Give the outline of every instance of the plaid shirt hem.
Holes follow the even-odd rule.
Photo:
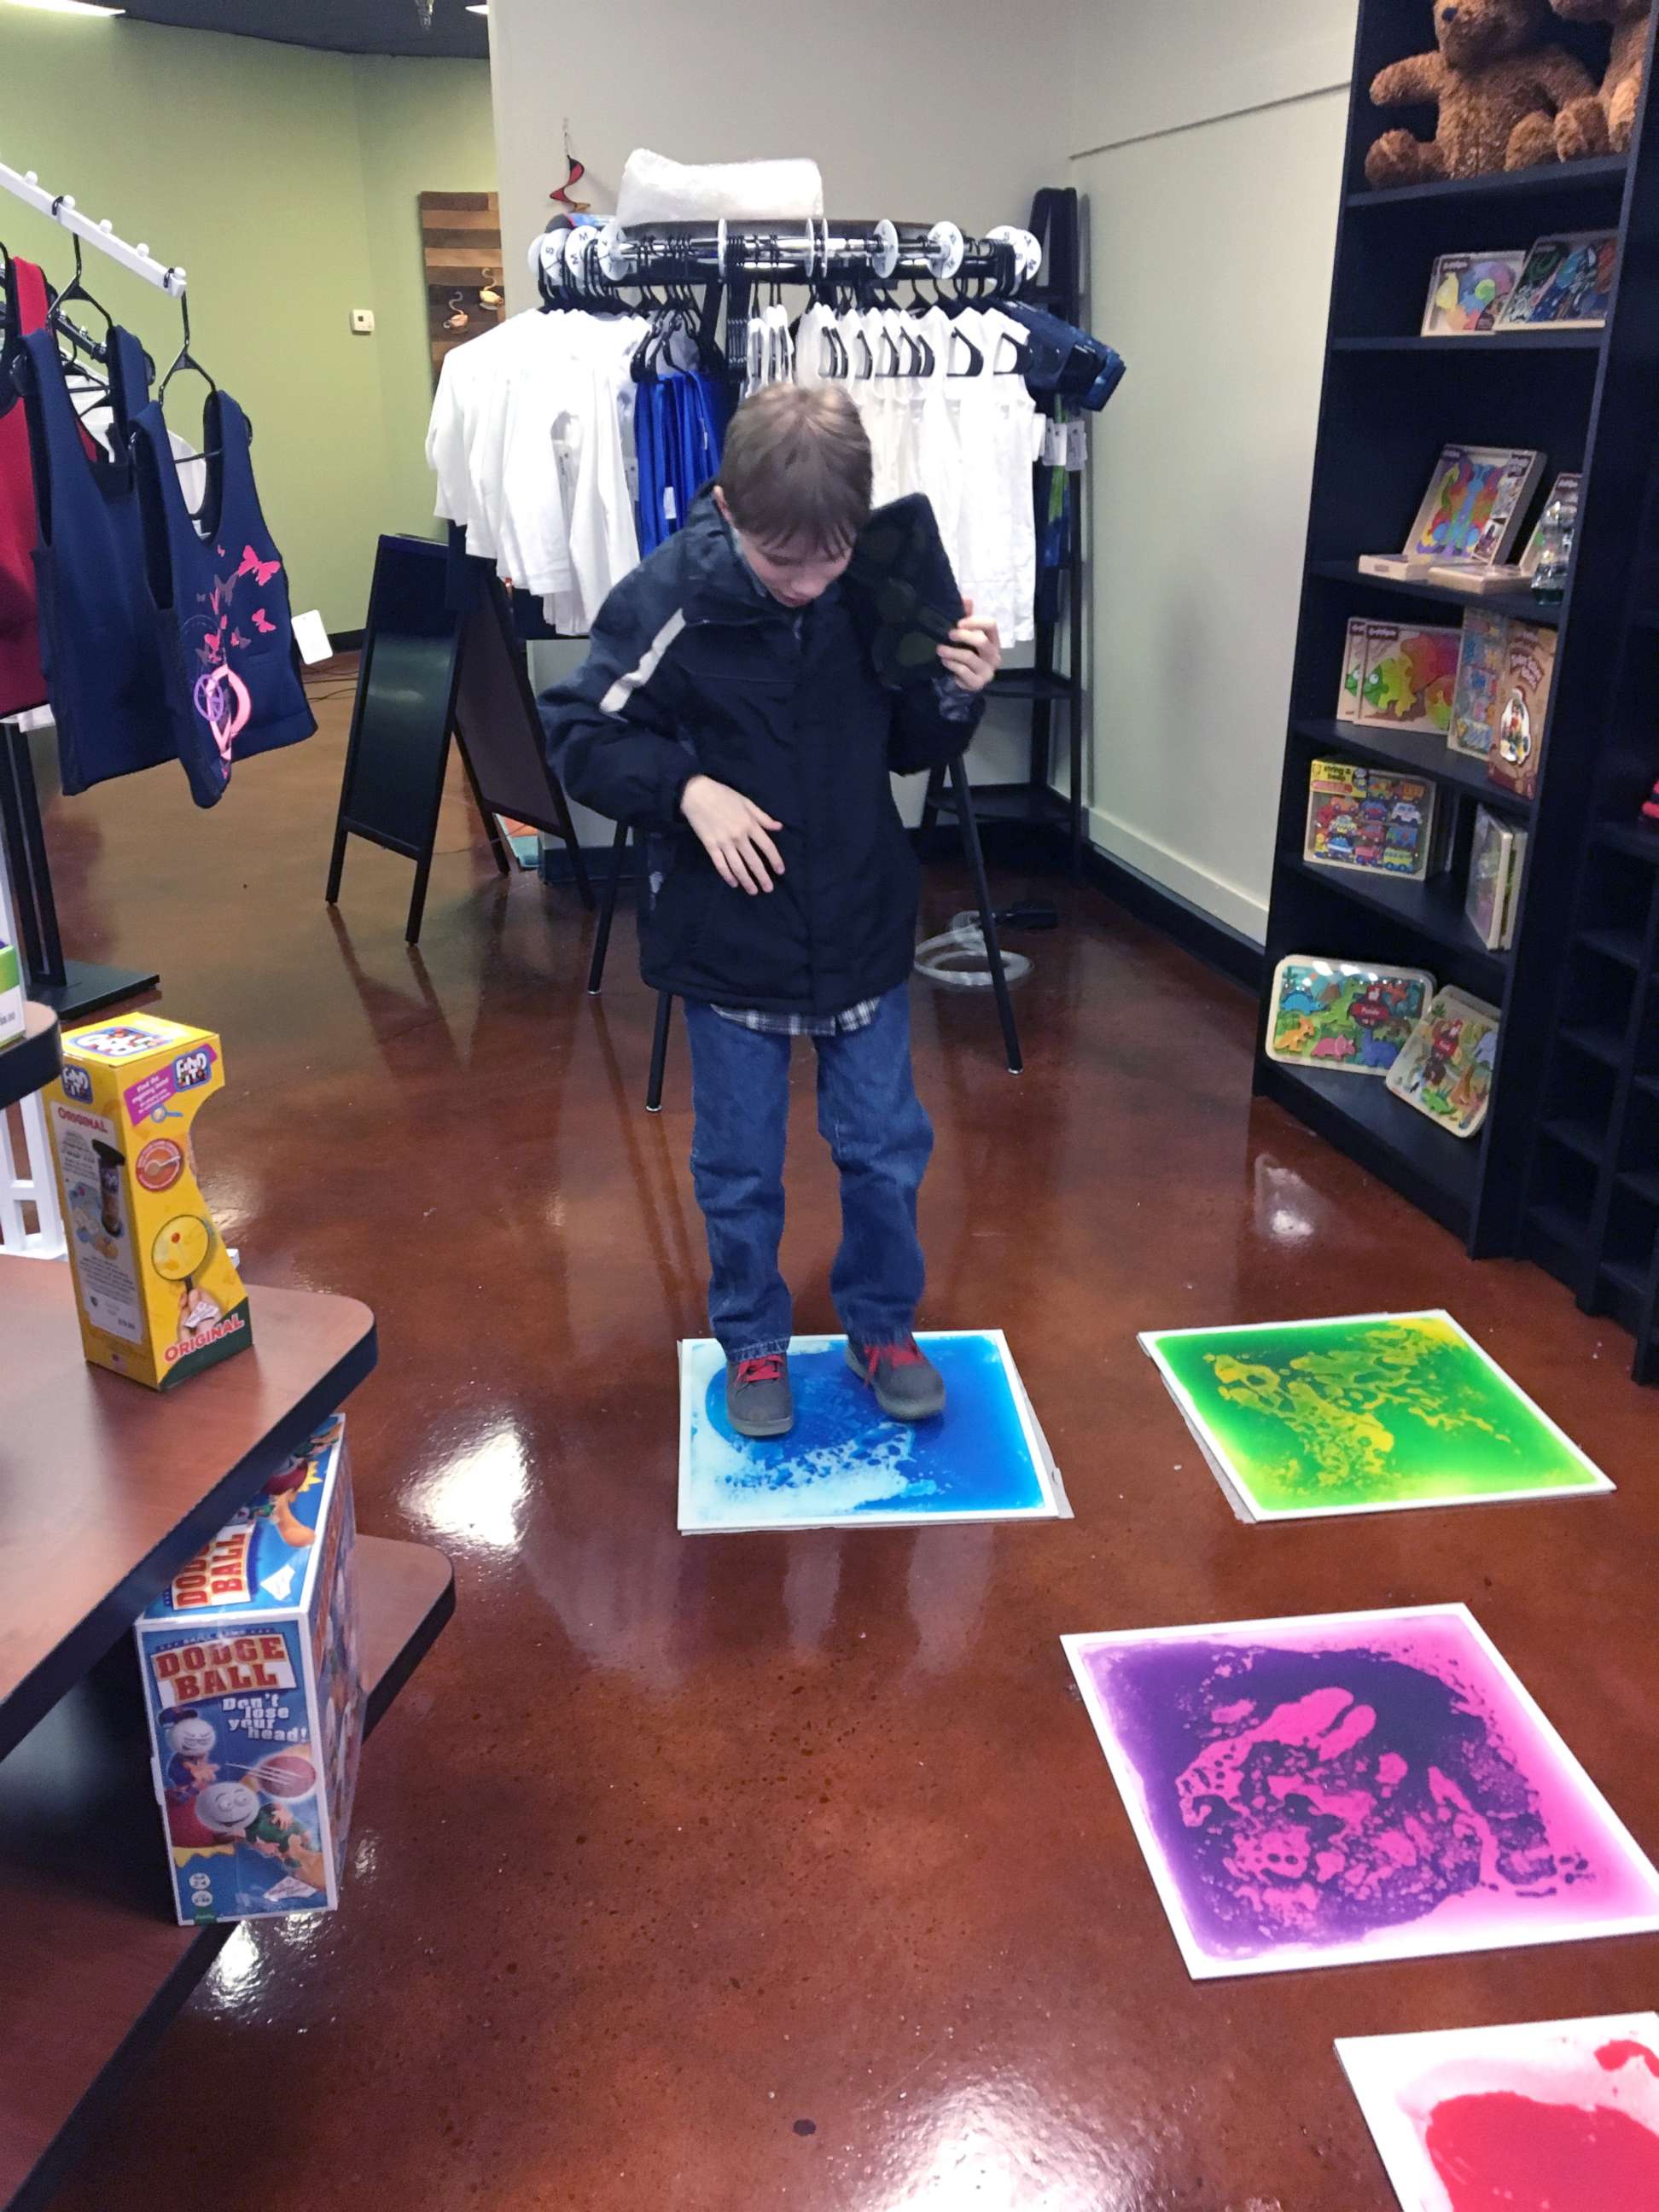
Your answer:
[[[869,1026],[879,1007],[879,998],[865,1000],[835,1014],[826,1016],[797,1013],[782,1013],[715,1006],[712,1010],[722,1018],[761,1035],[822,1037],[853,1035]]]

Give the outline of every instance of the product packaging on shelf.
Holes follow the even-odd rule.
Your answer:
[[[25,997],[21,985],[21,965],[16,948],[0,938],[0,1048],[22,1039],[26,1027]]]
[[[178,1917],[182,1925],[330,1910],[337,1906],[363,1725],[354,1559],[355,1527],[343,1415],[337,1415],[179,1574],[135,1626]]]
[[[48,1091],[49,1116],[86,1358],[161,1390],[250,1345],[247,1295],[197,1184],[189,1131],[202,1101],[223,1087],[222,1049],[215,1034],[145,1014],[135,1014],[65,1035],[61,1076]]]

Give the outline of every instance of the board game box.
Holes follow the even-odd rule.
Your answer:
[[[162,1391],[250,1345],[248,1297],[197,1182],[191,1130],[202,1103],[224,1087],[222,1055],[216,1035],[145,1013],[135,1013],[74,1030],[64,1037],[62,1073],[45,1094],[85,1355],[88,1361]]]
[[[1311,763],[1304,859],[1314,864],[1419,879],[1427,872],[1434,823],[1435,796],[1432,786],[1425,781],[1340,762],[1316,760]]]
[[[1266,1049],[1273,1060],[1338,1073],[1386,1077],[1435,994],[1434,979],[1424,971],[1292,955],[1279,963],[1275,974]]]
[[[1487,756],[1487,775],[1493,782],[1526,799],[1536,796],[1541,766],[1557,645],[1557,633],[1552,626],[1516,620],[1510,624],[1492,726],[1492,744]]]
[[[1445,737],[1450,725],[1462,636],[1458,627],[1376,622],[1368,624],[1365,669],[1359,690],[1357,719],[1363,723],[1380,723],[1396,729],[1428,730]]]
[[[1448,740],[1451,750],[1485,760],[1490,753],[1509,645],[1509,618],[1477,606],[1466,612],[1462,629],[1461,647]]]
[[[21,963],[16,948],[0,937],[0,1047],[22,1039],[26,1024],[25,999],[21,983]]]
[[[1474,1138],[1485,1121],[1493,1085],[1500,1017],[1498,1009],[1452,988],[1442,988],[1386,1077],[1389,1090],[1457,1138]]]
[[[356,1600],[355,1526],[343,1415],[336,1414],[179,1572],[134,1626],[178,1919],[184,1925],[332,1910],[337,1904],[364,1719]]]

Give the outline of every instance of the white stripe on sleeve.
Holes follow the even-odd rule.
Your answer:
[[[684,611],[677,610],[660,629],[638,665],[613,683],[599,702],[602,713],[614,716],[621,714],[633,694],[650,681],[672,645],[686,626]]]

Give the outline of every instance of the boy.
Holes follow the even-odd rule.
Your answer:
[[[690,1163],[711,1256],[710,1322],[727,1357],[726,1407],[732,1427],[745,1437],[780,1437],[793,1425],[787,1366],[792,1301],[778,1270],[792,1037],[811,1036],[817,1054],[818,1121],[840,1171],[844,1234],[830,1284],[854,1366],[889,1418],[915,1423],[942,1410],[945,1384],[911,1333],[925,1279],[915,1202],[933,1139],[911,1074],[908,988],[915,933],[919,871],[891,796],[889,771],[916,772],[959,755],[969,739],[1001,654],[995,626],[966,614],[938,650],[939,669],[892,692],[878,683],[844,574],[872,507],[872,452],[856,408],[839,388],[773,386],[744,404],[730,424],[719,482],[699,499],[684,529],[617,586],[599,612],[584,666],[540,700],[552,760],[571,798],[645,830],[677,833],[666,867],[650,859],[654,897],[641,924],[644,981],[684,1000],[692,1059],[695,1130]]]

